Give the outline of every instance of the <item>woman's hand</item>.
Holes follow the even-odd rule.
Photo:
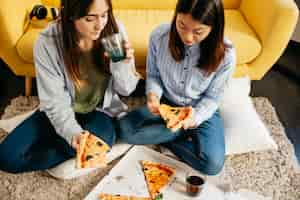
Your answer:
[[[79,148],[80,143],[80,139],[81,139],[83,134],[88,133],[89,132],[85,131],[83,132],[78,134],[74,136],[73,136],[72,140],[72,144],[71,144],[73,148],[77,151]]]
[[[188,130],[186,129],[191,129],[196,128],[196,123],[194,117],[194,109],[190,106],[185,108],[190,110],[191,113],[192,111],[191,117],[183,123],[183,129]]]
[[[124,48],[126,55],[125,62],[129,62],[130,60],[134,58],[134,50],[131,46],[131,45],[128,41],[124,41]]]
[[[134,58],[134,50],[131,46],[131,45],[128,41],[124,41],[123,44],[123,46],[125,53],[126,56],[124,61],[127,62],[128,62],[132,59]],[[109,52],[108,54],[105,50],[104,55],[104,56],[109,58],[110,57]]]
[[[160,102],[158,98],[155,94],[150,92],[147,96],[147,105],[150,112],[155,115],[160,115],[159,110]]]
[[[124,44],[124,48],[126,53],[126,57],[124,61],[127,63],[131,62],[129,61],[133,59],[134,59],[134,49],[133,49],[128,41],[125,41]],[[136,71],[136,69],[134,65],[132,69],[134,74],[134,75],[138,77],[139,79],[143,79],[142,75]]]

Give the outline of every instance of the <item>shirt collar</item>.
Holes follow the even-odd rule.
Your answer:
[[[189,51],[187,52],[192,51],[193,51],[199,48],[199,43],[195,43],[197,44],[191,45],[187,46],[189,45],[184,45],[184,47],[185,51]]]

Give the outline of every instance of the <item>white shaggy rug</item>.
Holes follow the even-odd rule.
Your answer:
[[[242,189],[246,189],[257,192],[259,194],[270,197],[274,200],[300,200],[300,173],[297,173],[294,166],[294,152],[293,147],[284,133],[284,129],[279,120],[274,109],[270,103],[266,98],[253,98],[254,104],[258,113],[269,129],[278,146],[278,150],[269,151],[230,156],[226,158],[225,166],[221,174],[214,178],[221,184],[225,184],[229,186],[230,190],[234,191]],[[46,199],[48,200],[83,199],[89,192],[101,179],[118,160],[116,160],[109,165],[106,169],[97,170],[86,176],[70,180],[59,180],[51,177],[45,172],[35,172],[16,175],[10,174],[0,171],[0,199],[11,200],[41,200]],[[37,97],[18,97],[12,101],[10,106],[7,107],[1,119],[6,119],[21,113],[31,110],[38,105]],[[130,98],[128,102],[132,105],[136,105],[143,100]],[[0,129],[0,142],[8,134]]]

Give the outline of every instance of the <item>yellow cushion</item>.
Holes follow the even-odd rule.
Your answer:
[[[112,0],[112,4],[114,9],[150,9],[148,10],[157,9],[175,9],[175,8],[177,1],[178,0],[158,0],[160,1],[154,0],[148,0],[144,1],[138,0]]]
[[[123,9],[170,9],[175,8],[175,6],[177,2],[177,0],[173,0],[153,1],[149,1],[131,0],[112,0],[112,1],[114,8]],[[224,7],[227,8],[238,8],[240,4],[240,0],[223,0]],[[61,6],[60,5],[60,0],[41,0],[41,2],[45,5],[57,7]]]
[[[37,38],[42,29],[40,28],[29,28],[27,32],[21,37],[16,46],[17,52],[20,57],[25,61],[29,63],[33,63],[33,48],[34,42]]]
[[[223,0],[223,4],[225,9],[234,9],[239,8],[241,0]]]
[[[144,10],[115,10],[114,15],[124,24],[130,40],[135,50],[136,64],[138,67],[145,66],[146,60],[147,50],[150,33],[152,32],[155,27],[162,23],[169,23],[173,16],[173,10]],[[237,64],[243,64],[248,63],[258,56],[262,48],[260,43],[252,29],[248,26],[240,12],[236,10],[225,9],[225,17],[227,22],[225,28],[225,34],[234,44],[237,50]],[[21,58],[27,62],[33,63],[33,57],[32,53],[33,43],[41,30],[36,24],[35,28],[30,28],[20,39],[17,44],[17,51]]]
[[[177,1],[178,0],[158,0],[160,1],[152,0],[143,1],[139,0],[112,0],[113,8],[116,9],[151,9],[149,10],[158,9],[165,9],[169,10],[171,9],[175,9]],[[224,8],[238,8],[240,4],[240,0],[223,0],[224,6]],[[52,0],[47,0],[50,1]]]
[[[60,7],[60,0],[41,0],[42,4],[45,5],[55,7]]]
[[[130,40],[135,50],[136,62],[137,66],[144,66],[146,61],[146,55],[148,44],[149,36],[152,30],[158,25],[162,23],[168,23],[171,21],[173,14],[173,10],[115,10],[115,16],[123,22],[127,31]],[[238,64],[243,64],[248,62],[252,60],[257,56],[258,56],[261,50],[261,45],[255,34],[252,30],[247,24],[242,16],[239,11],[235,10],[230,10],[226,9],[225,11],[226,21],[228,21],[225,28],[225,34],[234,44],[237,50],[237,60]]]
[[[251,61],[260,54],[262,47],[262,46],[259,40],[254,32],[251,28],[247,23],[242,15],[239,10],[235,10],[227,9],[225,11],[225,34],[233,43],[236,49],[237,55],[237,64],[242,64],[247,63]]]
[[[171,21],[173,14],[173,10],[115,10],[115,14],[116,18],[120,20],[124,25],[129,37],[129,39],[135,50],[136,66],[145,66],[146,60],[147,49],[149,40],[150,33],[154,30],[155,27],[162,23],[168,23]]]
[[[233,75],[235,77],[240,77],[249,76],[249,65],[247,64],[241,64],[237,65]]]

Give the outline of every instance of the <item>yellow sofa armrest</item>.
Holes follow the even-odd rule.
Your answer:
[[[61,3],[61,1],[59,0],[41,0],[42,4],[45,5],[52,7],[54,7],[59,8]]]
[[[26,20],[28,20],[28,16],[31,9],[35,4],[40,4],[40,0],[28,0],[24,1],[14,0],[2,0],[0,8],[0,42],[1,46],[0,51],[0,57],[9,67],[16,75],[32,77],[35,75],[34,70],[33,64],[24,61],[18,54],[16,47],[17,43],[24,32],[24,27],[26,24]]]
[[[252,79],[257,80],[261,79],[264,75],[272,66],[277,60],[283,52],[287,45],[291,37],[297,22],[298,14],[298,10],[297,6],[293,0],[242,0],[240,7],[240,9],[249,25],[251,26],[256,33],[262,44],[262,50],[259,56],[249,64],[249,74]]]
[[[1,1],[0,12],[0,26],[1,30],[0,35],[0,42],[1,46],[0,51],[0,57],[5,57],[6,51],[13,48],[23,33],[24,26],[26,22],[28,16],[28,12],[31,7],[35,4],[41,3],[40,2],[39,0],[28,0],[24,1],[14,0],[3,0],[5,1]]]

